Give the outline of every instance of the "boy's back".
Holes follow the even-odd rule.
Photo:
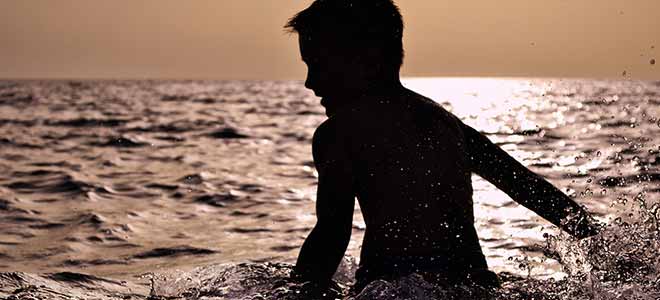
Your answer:
[[[519,203],[577,237],[593,235],[595,228],[591,226],[588,213],[577,204],[541,177],[527,169],[481,134],[462,122],[435,102],[402,87],[382,90],[381,96],[366,96],[334,106],[326,102],[331,117],[318,128],[314,136],[313,147],[314,160],[319,174],[317,205],[317,224],[301,249],[295,272],[306,278],[319,282],[329,280],[344,252],[350,238],[354,199],[358,199],[366,224],[366,230],[362,246],[360,265],[356,275],[358,291],[374,279],[399,277],[412,273],[419,273],[444,283],[468,282],[488,286],[498,286],[497,277],[489,271],[480,247],[474,224],[471,179],[471,173],[476,173],[502,190]]]
[[[387,96],[361,99],[355,106],[342,108],[318,129],[315,144],[323,147],[325,132],[332,132],[333,138],[345,138],[346,154],[333,157],[347,157],[355,190],[366,224],[366,232],[363,240],[358,281],[370,281],[375,278],[398,276],[418,271],[451,272],[486,271],[487,266],[479,245],[474,225],[470,164],[466,142],[460,121],[433,101],[404,89]]]

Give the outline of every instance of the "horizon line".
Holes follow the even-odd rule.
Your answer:
[[[274,79],[226,78],[200,77],[141,77],[137,76],[115,77],[104,77],[100,76],[98,77],[26,77],[4,78],[0,77],[0,81],[96,81],[304,81],[304,78],[297,79],[287,78]],[[531,79],[542,80],[587,80],[610,81],[646,81],[651,82],[660,81],[660,77],[654,79],[641,77],[637,78],[632,76],[608,77],[601,77],[595,76],[591,77],[585,76],[520,76],[502,75],[498,76],[480,75],[435,75],[431,76],[400,76],[402,81],[408,80],[431,79],[486,79],[519,80]]]

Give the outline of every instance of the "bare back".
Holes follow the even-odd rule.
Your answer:
[[[342,257],[350,238],[354,199],[358,198],[367,227],[362,246],[360,267],[356,275],[358,289],[367,283],[379,278],[394,278],[413,273],[432,274],[444,282],[455,280],[493,286],[498,284],[496,276],[489,271],[480,247],[474,224],[471,179],[471,174],[475,173],[489,181],[516,201],[576,237],[590,236],[597,232],[585,210],[543,178],[525,167],[481,134],[431,100],[401,87],[394,90],[383,90],[382,95],[365,97],[331,108],[331,117],[320,126],[315,133],[313,144],[314,161],[319,174],[319,184],[317,200],[317,223],[302,247],[296,266],[296,274],[316,282],[328,282]]]
[[[340,112],[327,123],[338,131],[347,133],[356,193],[367,227],[362,247],[360,276],[368,277],[385,275],[393,271],[400,273],[416,272],[425,270],[446,271],[469,268],[487,269],[473,224],[471,173],[465,147],[466,143],[459,121],[455,117],[431,100],[409,91],[404,91],[395,95],[379,98],[364,99],[357,105]]]

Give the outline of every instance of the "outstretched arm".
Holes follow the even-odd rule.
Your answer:
[[[461,122],[466,140],[472,171],[493,184],[498,188],[508,194],[511,198],[575,237],[581,238],[597,234],[598,229],[587,211],[543,178],[531,171],[521,164],[482,134]]]
[[[314,135],[313,148],[314,160],[319,176],[316,207],[317,223],[302,246],[294,271],[294,277],[317,284],[322,288],[327,287],[343,257],[351,236],[354,205],[353,178],[344,141],[336,137],[336,133],[326,126],[321,125]]]

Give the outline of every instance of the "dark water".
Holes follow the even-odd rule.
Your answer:
[[[137,81],[59,82],[0,82],[0,272],[0,297],[51,299],[81,299],[144,298],[150,295],[196,299],[309,299],[304,287],[285,281],[302,242],[313,225],[316,174],[312,166],[310,141],[314,130],[325,118],[317,99],[296,82],[247,81],[217,82],[183,81]],[[500,299],[658,299],[660,295],[660,269],[658,231],[660,209],[660,82],[522,79],[410,79],[404,84],[442,103],[469,124],[483,132],[519,160],[554,183],[610,225],[603,234],[577,243],[479,178],[474,176],[476,224],[490,267],[504,278],[504,288],[494,296]],[[376,282],[356,299],[417,299],[476,298],[480,292],[466,287],[434,287],[413,275],[392,283]],[[364,228],[358,206],[347,260],[337,273],[339,294],[350,284]]]

